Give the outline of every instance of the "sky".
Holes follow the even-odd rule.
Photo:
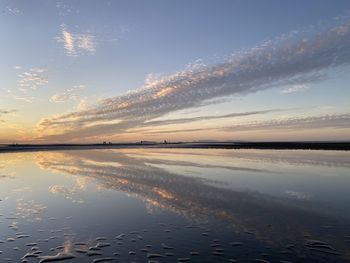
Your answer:
[[[108,141],[114,142],[157,141],[237,140],[260,141],[291,141],[350,140],[350,1],[288,0],[284,1],[256,0],[150,0],[146,1],[128,0],[105,1],[101,0],[67,1],[23,0],[0,0],[0,143],[60,143],[77,142],[84,143]]]

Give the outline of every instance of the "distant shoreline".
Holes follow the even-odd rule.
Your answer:
[[[76,150],[108,149],[118,149],[141,148],[177,148],[181,149],[185,148],[192,149],[262,149],[285,150],[325,150],[348,151],[350,150],[350,142],[188,142],[186,143],[126,143],[104,144],[24,144],[4,145],[0,146],[0,153],[17,152],[42,151]]]

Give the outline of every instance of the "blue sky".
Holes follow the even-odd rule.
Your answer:
[[[0,5],[1,53],[0,72],[1,76],[0,97],[0,142],[29,142],[94,141],[109,140],[116,141],[161,140],[166,136],[168,140],[227,139],[254,140],[350,140],[349,71],[349,20],[350,1],[168,1],[9,1],[1,0]],[[217,68],[225,72],[218,75]],[[258,75],[265,70],[264,77]],[[302,48],[301,56],[297,48]],[[301,61],[294,61],[294,56]]]

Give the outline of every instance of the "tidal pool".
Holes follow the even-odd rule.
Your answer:
[[[350,262],[350,152],[332,151],[276,150],[160,149],[120,149],[116,150],[97,150],[54,152],[8,153],[0,155],[0,262],[118,262]]]

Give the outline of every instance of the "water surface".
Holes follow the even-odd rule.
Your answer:
[[[194,262],[350,262],[350,153],[338,151],[264,150],[165,149],[121,149],[55,152],[9,153],[0,155],[0,262],[43,262],[67,258],[65,262],[97,262],[103,258],[112,262],[175,262],[188,260]]]

